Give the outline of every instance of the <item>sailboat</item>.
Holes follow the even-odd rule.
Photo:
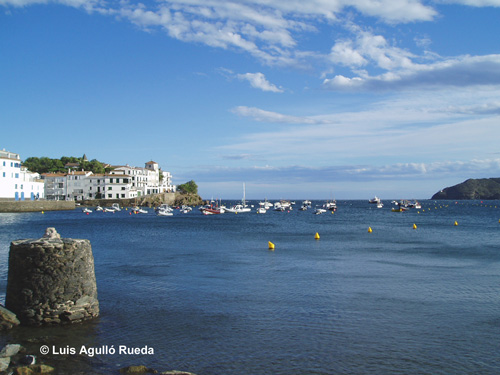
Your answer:
[[[233,206],[230,208],[226,208],[226,211],[229,212],[234,213],[238,213],[251,212],[251,208],[246,205],[245,194],[245,183],[243,183],[243,195],[242,204],[238,204]]]

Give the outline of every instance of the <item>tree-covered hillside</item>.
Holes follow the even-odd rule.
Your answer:
[[[42,174],[44,173],[57,172],[67,172],[69,168],[65,166],[69,163],[72,164],[72,170],[80,170],[91,171],[94,173],[105,173],[104,164],[95,159],[88,161],[83,158],[62,156],[60,159],[56,159],[45,157],[29,157],[22,163],[28,170]]]
[[[448,187],[433,195],[431,199],[454,199],[458,200],[467,199],[478,199],[491,200],[500,199],[500,178],[488,178],[484,179],[469,179],[459,184],[449,187]]]

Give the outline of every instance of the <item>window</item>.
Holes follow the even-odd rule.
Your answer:
[[[19,178],[19,174],[17,173],[15,173],[15,178]]]
[[[112,187],[108,187],[108,190],[112,190]]]
[[[112,198],[112,194],[108,194],[108,198]]]
[[[124,187],[122,187],[121,190],[126,190],[126,188]]]
[[[125,198],[125,194],[121,194],[121,197],[124,198]]]
[[[3,172],[3,177],[6,177],[5,172]]]

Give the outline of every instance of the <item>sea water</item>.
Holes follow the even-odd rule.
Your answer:
[[[312,210],[298,211],[299,203],[290,212],[245,213],[204,216],[197,209],[185,215],[177,211],[170,217],[156,216],[151,209],[148,214],[131,214],[129,210],[113,213],[94,212],[86,216],[81,210],[38,213],[0,214],[0,300],[4,301],[7,278],[7,262],[10,242],[17,239],[42,237],[46,227],[55,227],[62,237],[90,239],[93,248],[101,316],[88,323],[52,328],[18,328],[1,335],[2,343],[22,343],[43,362],[54,365],[60,374],[81,373],[110,374],[127,365],[144,365],[162,371],[172,369],[188,371],[199,375],[232,374],[500,374],[500,208],[495,201],[422,201],[422,208],[400,213],[391,212],[389,200],[381,210],[365,201],[338,201],[338,212],[313,215]],[[42,344],[49,347],[49,355],[39,353]],[[268,240],[275,244],[275,251],[268,250]]]

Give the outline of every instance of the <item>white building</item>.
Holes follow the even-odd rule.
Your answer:
[[[44,184],[38,173],[34,173],[21,166],[21,160],[19,154],[9,152],[4,149],[0,151],[0,199],[11,200],[32,200],[44,198]]]
[[[46,173],[42,174],[45,184],[44,183],[45,196],[47,200],[67,200],[68,191],[67,188],[67,173]]]
[[[132,190],[136,190],[138,196],[168,192],[175,192],[176,186],[172,184],[172,177],[170,172],[163,172],[159,167],[158,163],[152,161],[145,163],[145,168],[133,167],[128,165],[115,167],[110,173],[116,175],[125,175],[131,177]]]
[[[67,193],[66,200],[77,200],[92,199],[89,195],[91,194],[90,181],[88,177],[92,175],[93,173],[89,171],[70,171],[66,176],[66,181]]]
[[[166,192],[174,192],[176,187],[171,184],[171,174],[168,172],[162,172],[157,163],[151,161],[146,164],[145,168],[132,167],[128,165],[116,167],[109,173],[105,174],[94,174],[88,171],[71,171],[67,173],[48,173],[43,175],[45,182],[45,195],[47,199],[54,200],[75,200],[98,199],[129,199],[151,194]]]
[[[134,198],[138,197],[138,193],[137,189],[133,186],[132,182],[132,178],[130,175],[120,174],[106,174],[102,175],[105,183],[104,187],[104,191],[101,195],[101,199],[125,199]]]

